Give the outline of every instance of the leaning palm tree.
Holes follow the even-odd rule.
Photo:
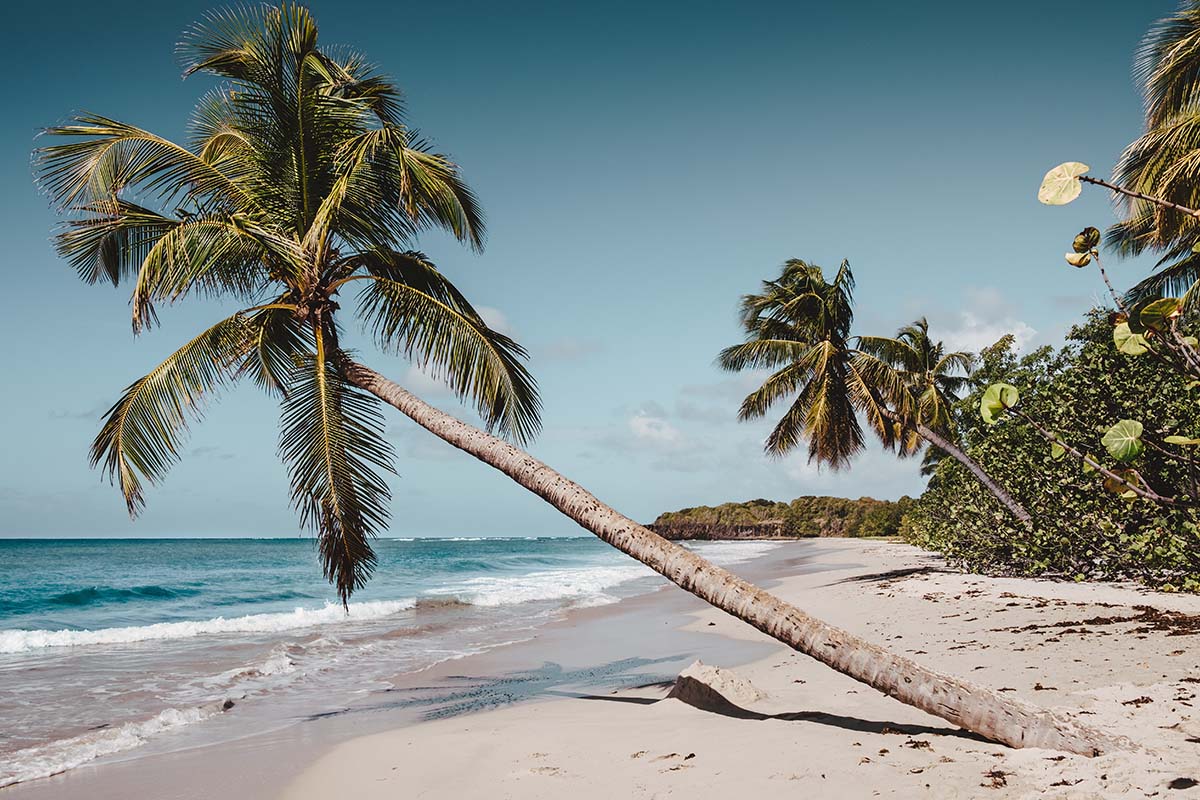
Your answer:
[[[795,258],[786,262],[779,279],[762,282],[762,292],[743,297],[740,317],[747,341],[723,350],[717,361],[730,372],[754,368],[775,370],[741,404],[739,419],[759,419],[781,400],[791,403],[764,443],[767,454],[781,456],[807,440],[809,460],[841,470],[865,447],[859,415],[863,416],[884,447],[904,457],[916,454],[926,442],[961,462],[1023,525],[1031,525],[1031,515],[953,441],[951,407],[964,384],[971,360],[967,353],[945,353],[942,344],[931,341],[925,319],[903,328],[895,338],[852,337],[854,279],[848,263],[843,261],[831,282],[826,280],[820,267]]]
[[[1144,38],[1135,62],[1134,77],[1142,90],[1146,111],[1146,131],[1126,148],[1114,172],[1113,182],[1118,186],[1189,208],[1200,208],[1200,0],[1185,0],[1174,14],[1156,23]],[[1200,241],[1200,227],[1193,216],[1178,213],[1157,203],[1122,194],[1120,198],[1125,218],[1108,230],[1107,240],[1121,255],[1158,254],[1158,270],[1131,290],[1131,299],[1168,294],[1181,295],[1200,278],[1200,254],[1193,249]]]
[[[387,524],[388,488],[381,474],[391,470],[393,453],[382,436],[379,400],[393,406],[433,434],[507,475],[604,540],[711,604],[859,681],[986,737],[1015,746],[1041,746],[1091,754],[1116,745],[1108,738],[1069,720],[933,671],[829,625],[647,530],[514,445],[530,438],[538,429],[539,399],[518,344],[491,329],[454,285],[411,244],[419,231],[440,226],[476,248],[483,239],[482,214],[454,165],[406,128],[397,89],[355,56],[338,56],[317,46],[317,27],[306,10],[288,5],[215,13],[188,31],[179,49],[188,73],[207,72],[226,82],[198,105],[188,143],[177,144],[131,125],[89,114],[48,132],[59,140],[36,153],[42,184],[68,218],[57,246],[88,283],[131,284],[134,331],[153,325],[159,306],[195,294],[242,299],[248,306],[201,333],[132,385],[109,411],[91,454],[122,489],[131,514],[142,508],[145,484],[159,481],[178,457],[185,428],[200,402],[242,377],[279,396],[283,414],[280,453],[289,466],[293,501],[303,522],[315,531],[326,573],[345,602],[375,565],[369,539]],[[442,378],[501,438],[439,411],[360,362],[342,343],[343,293],[358,289],[357,317],[382,345]]]
[[[896,378],[897,393],[891,398],[894,406],[905,409],[907,418],[918,422],[944,437],[954,437],[953,406],[970,380],[969,374],[974,360],[972,354],[959,351],[947,353],[942,342],[933,340],[929,335],[927,319],[921,318],[899,330],[893,338],[864,336],[857,337],[860,373],[878,364],[882,374],[884,369],[890,369]],[[914,428],[900,445],[904,454],[913,454],[920,450],[923,443]]]

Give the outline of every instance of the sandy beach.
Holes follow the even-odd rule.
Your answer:
[[[1094,726],[1129,737],[1134,749],[1090,759],[1040,750],[1012,750],[976,739],[851,681],[804,657],[763,642],[771,653],[746,665],[728,664],[765,696],[715,713],[668,698],[665,685],[560,698],[412,726],[351,740],[328,751],[296,777],[281,795],[288,800],[309,800],[337,795],[361,798],[795,797],[799,792],[824,797],[1200,797],[1200,723],[1194,707],[1200,692],[1196,637],[1200,632],[1200,598],[1149,592],[1135,587],[989,578],[945,572],[939,558],[904,545],[850,540],[803,542],[807,556],[827,563],[831,569],[784,578],[774,590],[818,615],[940,669],[1045,706],[1074,712]],[[687,629],[727,641],[764,639],[743,624],[705,609],[686,622]],[[621,642],[612,642],[613,656],[630,655]]]

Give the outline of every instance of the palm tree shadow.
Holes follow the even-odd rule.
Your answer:
[[[739,706],[713,690],[709,689],[685,697],[663,698],[572,694],[558,693],[564,696],[571,696],[581,699],[651,705],[670,699],[677,699],[700,710],[730,718],[757,721],[774,720],[808,722],[864,733],[943,736],[967,739],[983,743],[990,743],[987,739],[965,730],[955,728],[917,724],[902,724],[888,721],[870,720],[818,711],[806,711],[769,714],[755,711]]]
[[[494,676],[451,675],[434,685],[388,689],[384,692],[402,695],[400,699],[336,710],[308,716],[309,720],[354,713],[381,711],[397,709],[416,710],[422,720],[442,719],[506,706],[547,696],[585,696],[587,690],[607,689],[614,690],[641,688],[668,688],[674,683],[674,672],[670,675],[646,670],[659,665],[684,663],[694,655],[681,654],[652,659],[628,658],[590,667],[567,669],[555,662],[546,662],[539,668]]]
[[[950,570],[931,566],[915,566],[917,567],[904,568],[880,572],[849,576],[833,582],[829,585],[835,585],[857,583],[879,583],[918,575],[935,574],[939,573],[950,574]]]

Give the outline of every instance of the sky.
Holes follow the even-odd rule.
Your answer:
[[[1135,48],[1151,22],[1175,8],[1168,0],[1017,0],[1001,5],[957,2],[756,3],[419,3],[321,0],[311,3],[324,44],[351,45],[375,61],[405,89],[410,122],[454,158],[484,203],[490,236],[482,256],[437,233],[417,242],[497,327],[527,346],[545,407],[543,431],[530,451],[624,513],[644,523],[666,509],[755,498],[788,499],[808,493],[893,498],[922,491],[917,465],[871,448],[846,471],[817,470],[801,454],[773,461],[760,451],[769,423],[738,423],[735,410],[756,376],[723,374],[712,362],[719,349],[739,341],[737,301],[794,256],[831,268],[848,258],[858,279],[856,333],[883,335],[922,315],[950,346],[975,350],[1012,331],[1025,349],[1053,343],[1102,296],[1098,275],[1069,268],[1061,259],[1076,231],[1115,220],[1107,198],[1092,190],[1070,207],[1044,208],[1034,198],[1042,173],[1059,162],[1078,159],[1107,174],[1125,145],[1141,132],[1140,100],[1130,74]],[[58,218],[33,184],[30,157],[38,131],[85,109],[179,138],[206,79],[182,79],[172,51],[182,29],[219,3],[65,2],[13,4],[0,31],[0,85],[7,100],[0,132],[0,226],[3,236],[5,378],[0,397],[0,537],[297,536],[284,467],[277,457],[278,405],[247,383],[215,399],[192,429],[185,457],[150,493],[145,514],[131,522],[120,496],[86,460],[101,415],[126,386],[223,312],[224,306],[193,300],[160,309],[162,325],[134,339],[129,324],[127,288],[83,285],[49,242]],[[536,497],[391,412],[387,432],[398,452],[389,536],[578,535],[581,531]],[[399,358],[358,342],[363,359],[441,407],[472,418],[446,391]],[[1115,281],[1129,286],[1150,268],[1145,261],[1114,264]]]

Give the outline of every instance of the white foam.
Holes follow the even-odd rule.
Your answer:
[[[778,548],[781,544],[767,541],[702,541],[686,543],[689,548],[714,564],[725,566],[746,562],[762,556]]]
[[[236,667],[201,681],[202,685],[209,687],[231,686],[239,682],[277,676],[290,675],[298,671],[298,666],[287,651],[286,646],[276,646],[265,659],[256,664],[250,666]]]
[[[543,600],[591,598],[604,594],[604,590],[635,579],[653,575],[652,571],[640,565],[630,565],[544,570],[520,575],[471,578],[435,591],[439,595],[450,594],[474,605],[490,607]]]
[[[542,570],[520,575],[475,577],[429,592],[437,596],[453,596],[475,605],[491,607],[535,601],[570,600],[577,607],[608,604],[620,600],[605,591],[624,583],[656,575],[651,569],[621,556],[623,562],[616,565]],[[728,566],[755,559],[779,547],[778,543],[759,541],[711,542],[688,543],[688,547],[715,564]]]
[[[291,612],[257,614],[231,618],[217,617],[209,620],[162,623],[140,626],[86,630],[0,630],[0,653],[16,653],[45,648],[134,643],[155,640],[176,640],[211,634],[250,633],[267,633],[351,621],[375,619],[388,616],[413,607],[415,599],[351,603],[347,612],[341,605],[330,603],[319,609],[296,608]]]
[[[51,776],[68,770],[95,759],[138,747],[156,735],[198,722],[220,713],[222,709],[219,701],[205,706],[181,709],[169,708],[146,720],[133,722],[30,748],[11,754],[0,768],[0,787]]]

